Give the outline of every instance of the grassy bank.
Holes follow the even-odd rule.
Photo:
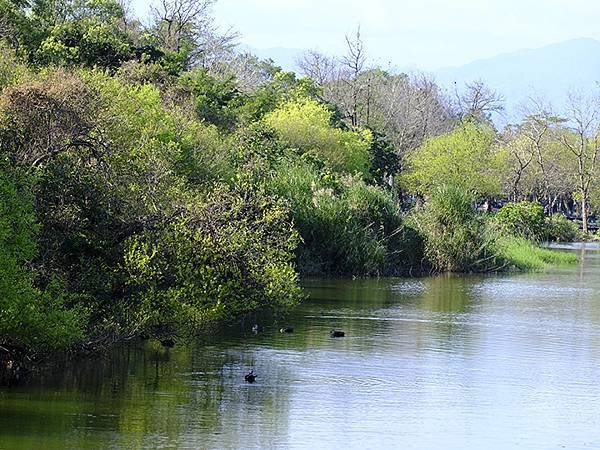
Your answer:
[[[575,254],[554,249],[542,247],[524,238],[516,237],[504,237],[498,241],[498,252],[506,262],[508,270],[513,269],[525,271],[542,271],[554,266],[558,266],[576,264],[578,259]]]

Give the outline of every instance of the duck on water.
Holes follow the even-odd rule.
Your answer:
[[[254,383],[257,377],[253,372],[253,369],[246,374],[244,378],[246,382],[250,383]]]

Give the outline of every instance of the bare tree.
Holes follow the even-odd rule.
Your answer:
[[[508,126],[501,137],[508,156],[508,162],[507,166],[510,189],[511,195],[513,201],[518,201],[521,190],[520,185],[528,168],[530,168],[534,159],[534,149],[529,140],[521,134],[520,127],[514,127]]]
[[[391,74],[378,68],[369,67],[365,48],[359,28],[353,37],[346,36],[347,53],[341,58],[330,57],[316,51],[307,52],[298,63],[305,75],[309,76],[322,87],[322,100],[335,104],[343,119],[351,126],[368,126],[381,131],[394,145],[399,156],[416,148],[428,137],[438,135],[450,130],[453,125],[453,114],[451,105],[432,78],[422,75]]]
[[[552,213],[555,204],[560,194],[555,178],[557,173],[561,172],[558,163],[555,158],[552,158],[548,151],[548,148],[556,138],[556,127],[563,121],[553,114],[551,105],[547,104],[543,99],[531,97],[528,102],[522,109],[526,116],[520,128],[519,133],[527,142],[536,160],[537,168],[540,172],[542,196],[546,202],[547,208],[547,212]]]
[[[296,62],[301,70],[303,75],[307,76],[314,80],[318,85],[322,86],[329,82],[336,80],[339,76],[339,65],[335,58],[326,55],[315,50],[311,50],[304,53],[302,57]]]
[[[97,126],[97,110],[100,100],[90,87],[77,77],[61,70],[41,79],[4,89],[0,96],[0,107],[10,118],[9,125],[2,131],[4,150],[14,163],[30,168],[42,166],[61,153],[71,150],[81,151],[88,150],[92,155],[100,149],[104,149]]]
[[[452,125],[451,117],[452,113],[436,83],[429,77],[418,74],[410,76],[405,74],[391,75],[383,73],[380,78],[375,80],[375,88],[373,97],[372,122],[380,128],[385,131],[387,137],[393,141],[399,154],[409,153],[420,145],[428,137],[439,135],[450,130]]]
[[[364,44],[361,37],[359,26],[353,39],[346,35],[347,53],[341,59],[342,66],[344,73],[344,82],[348,85],[351,95],[351,99],[348,110],[349,118],[353,127],[359,126],[359,116],[358,112],[360,96],[364,88],[364,82],[369,80],[361,80],[361,75],[365,67],[366,59],[366,54]],[[367,110],[368,112],[369,103],[367,103]]]
[[[501,113],[504,109],[504,100],[503,96],[490,88],[481,80],[477,80],[472,82],[466,83],[464,91],[459,93],[457,85],[455,88],[455,95],[459,115],[463,117],[468,117],[480,121],[491,122],[491,115],[495,113]]]
[[[582,223],[584,233],[588,232],[589,201],[592,184],[597,178],[597,169],[600,151],[600,103],[598,98],[585,97],[571,92],[568,96],[566,132],[561,134],[559,141],[575,157],[576,165],[576,182],[581,208]]]
[[[202,28],[209,26],[212,21],[211,15],[212,7],[216,0],[203,0],[199,1],[191,0],[161,0],[158,4],[150,7],[154,19],[158,27],[157,34],[163,47],[171,51],[179,51],[184,45],[194,41]]]
[[[335,104],[345,120],[353,127],[369,125],[371,107],[373,96],[373,82],[377,71],[367,67],[367,57],[359,26],[354,36],[346,36],[346,54],[339,58],[330,57],[317,51],[310,51],[304,54],[298,63],[304,74],[310,77],[323,88],[322,100]]]
[[[212,14],[212,8],[216,0],[160,0],[157,5],[150,7],[155,23],[154,32],[160,43],[165,49],[175,52],[188,49],[192,65],[200,65],[208,69],[215,62],[227,57],[232,57],[234,48],[237,44],[238,34],[230,29],[223,33],[219,32],[215,24]]]
[[[240,53],[231,58],[225,58],[211,65],[211,74],[216,77],[221,79],[233,76],[235,77],[237,88],[244,92],[252,92],[259,88],[272,79],[279,69],[272,60],[265,60],[261,61],[258,57],[249,53]]]

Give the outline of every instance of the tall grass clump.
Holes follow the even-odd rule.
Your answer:
[[[317,170],[312,164],[299,160],[285,160],[285,169],[277,170],[269,186],[272,192],[288,200],[293,215],[294,223],[303,239],[298,249],[298,267],[304,275],[327,274],[360,276],[406,272],[420,259],[420,243],[417,235],[405,226],[399,209],[390,195],[379,187],[366,185],[360,177]]]
[[[502,264],[494,250],[494,244],[499,234],[489,226],[484,217],[476,211],[473,205],[473,196],[468,192],[453,185],[446,185],[434,190],[424,207],[414,213],[412,219],[424,240],[425,259],[434,271],[445,272],[476,272],[493,270]]]

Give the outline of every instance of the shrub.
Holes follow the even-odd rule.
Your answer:
[[[413,215],[413,220],[424,240],[425,257],[435,271],[463,272],[486,271],[495,269],[499,263],[493,250],[493,245],[498,236],[488,225],[482,216],[477,213],[473,206],[473,196],[460,188],[448,184],[434,191],[423,208]]]
[[[568,220],[564,215],[556,214],[546,219],[546,228],[545,233],[546,237],[549,241],[562,242],[572,242],[578,240],[579,228],[576,222]]]
[[[281,202],[271,197],[252,192],[236,192],[224,186],[211,193],[209,201],[198,201],[167,221],[130,238],[125,249],[125,267],[129,276],[132,310],[138,328],[149,328],[194,333],[200,328],[221,321],[234,320],[247,313],[257,310],[279,311],[294,305],[300,298],[297,276],[292,263],[293,253],[298,241],[288,217],[288,211]]]
[[[530,202],[525,201],[517,203],[509,203],[505,205],[496,213],[495,218],[496,222],[507,232],[512,235],[519,236],[537,241],[541,241],[547,236],[546,219],[542,205],[536,202]]]
[[[6,86],[9,86],[23,79],[28,74],[27,68],[17,60],[16,56],[12,50],[7,47],[0,40],[0,91]]]

